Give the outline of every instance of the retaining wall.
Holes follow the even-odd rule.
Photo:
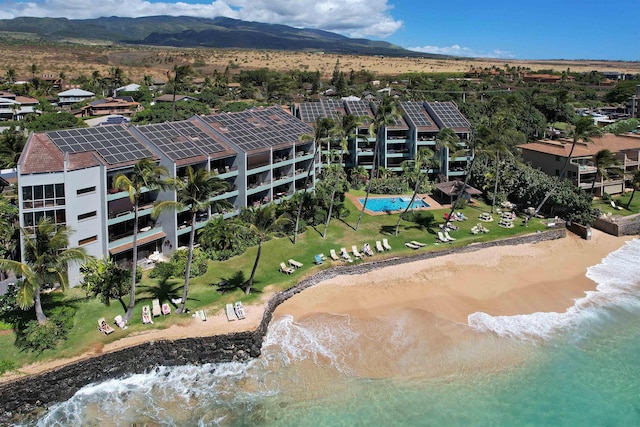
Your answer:
[[[636,214],[634,215],[622,217],[614,216],[611,220],[599,218],[595,219],[593,227],[606,233],[619,237],[625,235],[635,235],[640,234],[640,214]]]
[[[432,252],[419,252],[412,255],[338,266],[319,272],[303,280],[295,286],[274,295],[266,305],[261,323],[254,331],[207,337],[200,337],[175,340],[158,340],[89,358],[40,374],[20,378],[0,385],[0,424],[8,423],[18,417],[43,411],[51,404],[69,399],[81,388],[89,384],[150,371],[159,366],[175,366],[191,364],[219,363],[233,361],[245,361],[260,356],[263,339],[267,332],[275,309],[283,302],[306,289],[328,279],[341,275],[362,274],[379,268],[438,257],[455,253],[466,253],[490,247],[534,243],[566,237],[566,229],[562,227],[533,234],[494,241],[472,244],[462,247],[445,248]]]

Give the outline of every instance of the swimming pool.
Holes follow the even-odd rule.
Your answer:
[[[406,209],[412,197],[381,197],[371,198],[367,199],[366,208],[367,209],[373,212],[381,212],[398,211]],[[410,208],[424,208],[429,207],[429,204],[420,199],[416,199]],[[364,197],[359,199],[360,204],[364,204]]]

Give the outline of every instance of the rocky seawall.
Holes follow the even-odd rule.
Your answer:
[[[4,425],[24,416],[45,410],[49,405],[70,399],[80,388],[90,384],[150,371],[159,366],[172,366],[239,361],[247,361],[260,355],[263,339],[267,332],[275,309],[283,302],[300,292],[323,281],[341,275],[360,274],[380,268],[452,254],[469,252],[496,246],[525,244],[558,239],[566,237],[567,230],[563,227],[528,235],[458,247],[444,248],[438,251],[417,253],[412,255],[354,264],[336,266],[319,272],[303,280],[295,286],[276,294],[268,301],[260,325],[253,331],[206,337],[199,337],[176,340],[158,340],[89,358],[43,373],[20,378],[0,385],[0,424]]]

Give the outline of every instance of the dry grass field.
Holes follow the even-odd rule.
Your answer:
[[[221,73],[229,66],[233,74],[245,69],[267,68],[281,71],[295,69],[307,71],[319,71],[325,78],[330,76],[338,59],[340,60],[340,69],[344,72],[366,70],[381,76],[389,76],[417,72],[464,72],[473,68],[502,67],[506,64],[537,70],[552,70],[560,72],[569,69],[576,72],[589,71],[615,71],[636,74],[640,73],[640,62],[537,60],[472,59],[430,59],[398,57],[380,57],[277,51],[135,47],[72,44],[42,45],[28,43],[24,45],[0,45],[0,54],[3,59],[4,68],[14,67],[18,78],[31,78],[31,64],[36,64],[40,72],[47,72],[58,75],[63,71],[68,80],[81,74],[88,76],[96,69],[105,77],[110,67],[120,67],[132,81],[140,81],[145,74],[162,79],[175,64],[190,64],[201,76],[210,75],[216,70]]]

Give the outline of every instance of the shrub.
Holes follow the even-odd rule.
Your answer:
[[[192,278],[205,274],[208,266],[208,261],[206,253],[198,248],[194,248],[192,262],[190,272],[190,278]],[[173,266],[173,275],[177,277],[184,276],[186,269],[186,263],[188,252],[187,250],[175,250],[172,255],[170,262]]]
[[[2,359],[4,360],[0,360],[0,375],[2,375],[7,372],[9,371],[13,371],[17,369],[17,365],[14,361],[10,360]]]
[[[23,349],[41,353],[45,350],[55,348],[60,341],[66,340],[68,333],[72,329],[75,322],[76,309],[68,306],[64,306],[55,308],[50,315],[48,321],[41,325],[35,320],[29,321],[25,326],[17,331],[16,345]]]

